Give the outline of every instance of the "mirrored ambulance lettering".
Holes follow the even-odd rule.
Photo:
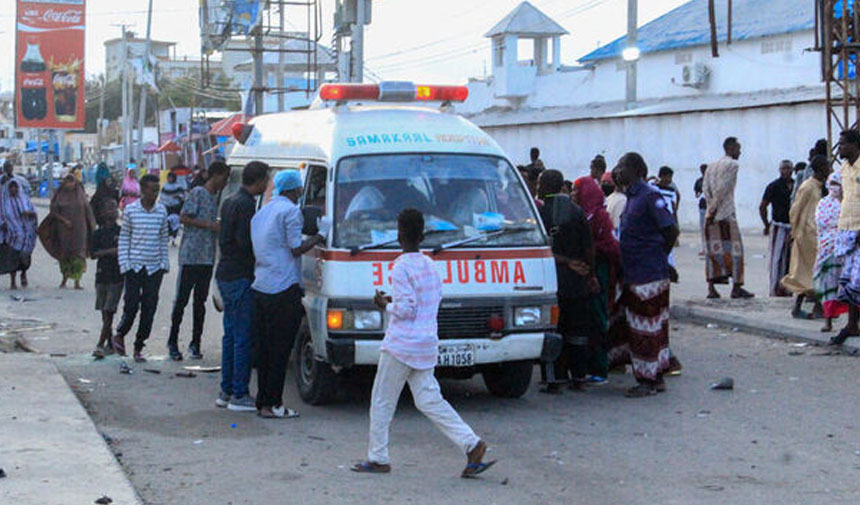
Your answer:
[[[521,260],[447,260],[436,262],[443,284],[513,284],[518,285],[527,283],[524,266]],[[392,284],[390,273],[393,268],[394,262],[378,262],[372,263],[371,274],[374,287]]]

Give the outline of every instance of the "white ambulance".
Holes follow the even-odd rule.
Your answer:
[[[377,289],[391,293],[390,272],[399,252],[396,236],[398,211],[409,206],[423,211],[427,225],[423,252],[435,260],[443,282],[443,299],[439,312],[439,375],[466,379],[480,372],[491,394],[517,398],[528,390],[535,362],[556,358],[562,343],[554,329],[557,317],[555,264],[536,206],[516,169],[497,144],[473,124],[452,112],[451,102],[466,100],[468,88],[456,86],[423,86],[400,82],[375,84],[326,84],[309,110],[263,115],[233,129],[238,141],[228,160],[234,173],[226,194],[238,189],[241,168],[250,161],[264,161],[273,170],[300,169],[305,182],[302,204],[307,233],[315,233],[318,216],[325,216],[333,223],[325,244],[304,257],[302,271],[306,317],[295,343],[295,374],[300,395],[311,405],[330,402],[337,392],[339,379],[351,370],[376,364],[388,317],[371,302]]]

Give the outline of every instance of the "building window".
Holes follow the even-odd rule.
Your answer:
[[[692,62],[692,53],[687,52],[685,53],[675,53],[675,65],[683,65],[688,64]]]
[[[15,134],[15,138],[20,140],[24,138],[24,133],[21,131],[16,131]]]
[[[792,48],[792,40],[789,38],[787,39],[764,40],[761,44],[761,54],[769,54],[786,52],[790,52]]]
[[[505,41],[503,37],[498,37],[494,39],[494,44],[495,66],[500,67],[504,66]]]

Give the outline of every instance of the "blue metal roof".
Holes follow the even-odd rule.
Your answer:
[[[732,35],[733,41],[756,38],[813,29],[815,24],[814,2],[810,0],[733,0],[733,24]],[[662,51],[692,46],[710,44],[710,27],[708,19],[708,0],[692,0],[639,28],[637,45],[642,53]],[[619,57],[626,46],[626,35],[592,52],[578,60],[583,63]],[[716,15],[718,39],[722,42],[726,41],[727,25],[727,0],[716,0]]]

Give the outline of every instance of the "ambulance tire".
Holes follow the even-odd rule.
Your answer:
[[[511,362],[500,363],[490,370],[485,370],[482,374],[484,382],[488,390],[495,396],[505,398],[518,398],[522,396],[527,392],[531,382],[534,365],[534,361],[515,361]]]
[[[329,364],[323,361],[316,359],[311,335],[306,323],[304,321],[299,331],[294,354],[294,373],[299,394],[303,401],[311,405],[324,405],[332,402],[336,396],[339,380]]]

